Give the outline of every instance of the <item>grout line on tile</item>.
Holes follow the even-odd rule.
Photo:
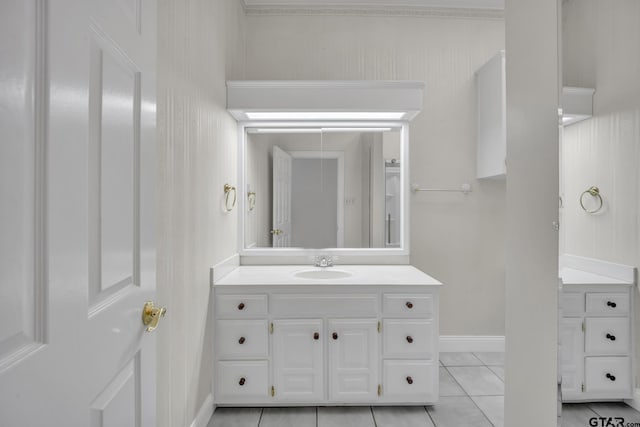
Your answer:
[[[429,418],[434,426],[434,427],[438,427],[435,421],[429,412],[427,407],[425,406],[423,407]]]
[[[466,397],[470,397],[470,396],[466,390],[457,380],[453,374],[449,371],[448,367],[444,366],[445,369],[454,381],[460,388],[464,393]]]
[[[469,396],[470,399],[473,403],[479,410],[483,415],[485,418],[489,423],[490,425],[495,427],[495,425],[488,416],[479,406],[471,396]],[[474,396],[477,397],[483,397],[481,396]]]
[[[374,427],[377,427],[377,424],[375,416],[373,409],[372,405],[371,407],[370,405],[370,409],[372,417],[374,423]]]
[[[260,427],[261,422],[264,410],[264,406],[263,408],[261,408],[260,416],[259,418],[257,427]]]
[[[316,419],[316,427],[318,427],[318,406],[315,407]]]

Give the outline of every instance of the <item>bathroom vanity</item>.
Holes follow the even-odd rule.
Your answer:
[[[633,306],[634,268],[581,257],[564,255],[561,260],[562,267],[560,274],[563,283],[560,295],[560,372],[562,379],[562,400],[566,402],[585,401],[620,400],[632,398],[633,390],[633,354],[634,344],[633,321],[634,317]]]
[[[326,268],[298,266],[240,266],[213,284],[215,319],[214,355],[215,359],[215,401],[217,405],[250,406],[337,405],[356,405],[431,404],[438,399],[438,293],[440,282],[409,265],[386,266],[376,265],[341,266]]]

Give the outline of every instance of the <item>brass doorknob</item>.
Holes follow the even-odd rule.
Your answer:
[[[147,326],[146,331],[150,332],[154,331],[157,327],[161,317],[164,317],[166,313],[166,307],[155,307],[154,302],[149,301],[144,304],[142,315],[142,321],[143,325]]]
[[[269,232],[273,235],[279,235],[283,233],[283,231],[279,229],[274,229]]]

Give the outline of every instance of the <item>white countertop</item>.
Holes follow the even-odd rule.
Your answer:
[[[330,279],[316,279],[300,278],[293,275],[297,272],[315,270],[320,270],[322,268],[302,265],[270,265],[268,266],[239,266],[216,282],[213,286],[222,285],[303,285],[307,284],[314,285],[419,285],[440,286],[442,283],[412,266],[406,265],[339,265],[332,267],[327,267],[328,270],[347,271],[353,274],[349,277]]]
[[[596,284],[600,285],[615,284],[632,284],[632,283],[614,278],[602,275],[580,270],[565,267],[561,269],[559,274],[564,285],[581,284]]]

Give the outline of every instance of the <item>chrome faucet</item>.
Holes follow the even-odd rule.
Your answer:
[[[314,266],[319,267],[332,267],[333,265],[333,260],[331,256],[325,255],[315,256]]]

